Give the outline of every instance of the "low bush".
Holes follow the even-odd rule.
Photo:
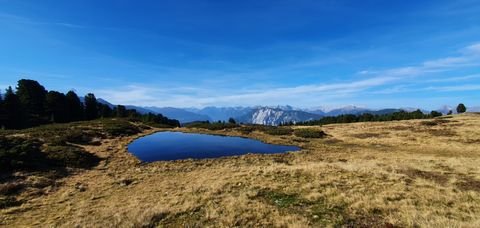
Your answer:
[[[46,157],[49,161],[51,163],[54,165],[66,167],[85,168],[89,168],[97,165],[100,160],[98,157],[90,153],[86,152],[83,148],[69,145],[70,146],[49,146],[45,149]]]
[[[36,160],[41,157],[40,143],[35,140],[26,139],[14,137],[10,137],[0,136],[0,170],[9,170],[16,169],[25,168],[31,165],[29,161]]]
[[[265,128],[264,131],[266,134],[273,135],[291,135],[293,131],[291,128],[283,127],[267,127],[269,128]]]
[[[254,131],[258,131],[263,132],[270,135],[291,135],[293,131],[291,128],[287,127],[270,126],[262,125],[246,125],[248,126],[243,126],[236,129],[244,134],[249,134]]]
[[[159,123],[151,122],[147,122],[145,123],[152,127],[159,128],[175,128],[176,126]],[[144,124],[143,126],[145,126]],[[146,127],[148,127],[147,125]]]
[[[316,129],[298,129],[294,131],[294,135],[298,137],[307,138],[322,138],[328,135],[324,132],[324,131]]]
[[[20,206],[22,203],[22,201],[18,201],[15,197],[11,196],[7,196],[9,197],[0,197],[0,209],[3,209],[11,207]]]
[[[103,137],[100,133],[96,133],[92,131],[77,129],[69,129],[71,130],[66,130],[66,132],[65,133],[51,138],[47,141],[46,142],[53,145],[67,145],[67,143],[70,143],[84,145],[97,145],[92,141],[94,137]]]
[[[219,130],[230,129],[234,128],[239,127],[239,125],[231,123],[216,122],[212,123],[211,123],[207,121],[201,121],[199,122],[194,122],[186,124],[185,127],[190,128],[199,128],[211,130]]]
[[[18,192],[25,187],[24,186],[24,185],[20,183],[2,183],[4,184],[0,184],[0,195],[9,195],[14,194]]]
[[[141,132],[140,128],[134,125],[127,121],[122,120],[119,120],[115,121],[105,121],[103,125],[103,130],[110,136],[128,136],[137,134]]]

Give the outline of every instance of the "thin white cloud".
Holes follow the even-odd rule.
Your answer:
[[[451,77],[439,79],[433,79],[425,81],[428,83],[429,82],[435,83],[440,82],[454,82],[470,80],[474,79],[478,79],[480,78],[480,74],[474,74],[470,75],[455,77]]]
[[[9,22],[32,25],[44,25],[57,26],[69,28],[75,28],[79,29],[92,28],[87,26],[69,23],[63,22],[52,22],[36,21],[29,18],[19,16],[10,14],[0,13],[0,20],[3,20]]]
[[[433,87],[429,87],[425,89],[434,91],[445,92],[464,91],[480,90],[480,84],[467,84],[463,85],[447,86]]]
[[[402,81],[408,80],[412,83],[426,83],[429,79],[424,77],[434,73],[454,70],[464,67],[470,67],[480,64],[480,43],[466,47],[460,51],[460,56],[449,57],[426,61],[416,66],[410,66],[388,69],[381,71],[363,71],[360,75],[368,78],[332,83],[300,85],[302,86],[268,88],[253,90],[246,88],[238,88],[231,92],[220,89],[211,88],[183,87],[155,88],[148,86],[130,86],[125,88],[102,90],[99,94],[106,99],[116,103],[130,104],[147,106],[151,105],[162,106],[172,106],[183,107],[217,105],[254,105],[263,104],[267,105],[291,103],[301,105],[305,102],[314,100],[318,103],[328,102],[334,99],[357,96],[368,90]],[[414,90],[457,91],[479,89],[478,85],[470,85],[443,87],[415,88],[410,89],[397,85],[390,89],[383,88],[370,93],[377,94],[399,93]],[[475,78],[479,75],[470,75],[462,77],[463,81]],[[452,78],[436,79],[447,81],[455,79]]]

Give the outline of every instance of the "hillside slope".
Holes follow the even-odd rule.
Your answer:
[[[331,226],[358,227],[480,227],[480,139],[480,114],[463,114],[432,120],[419,120],[326,125],[321,128],[330,136],[323,138],[302,138],[292,135],[274,136],[255,131],[243,133],[234,129],[217,131],[202,130],[201,132],[244,136],[272,143],[302,146],[302,151],[284,154],[268,155],[250,155],[201,160],[190,160],[142,164],[126,150],[128,142],[139,136],[158,130],[153,128],[135,136],[103,139],[100,145],[87,145],[82,147],[103,159],[98,166],[61,179],[55,186],[45,186],[33,195],[22,193],[16,197],[23,204],[0,209],[0,225],[10,227],[28,226],[93,227],[170,227],[187,226],[191,227],[274,226],[320,227]],[[297,127],[297,129],[316,129],[320,127]],[[184,131],[201,131],[196,129],[176,129]]]

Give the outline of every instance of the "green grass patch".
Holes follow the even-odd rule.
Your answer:
[[[263,190],[259,192],[257,196],[258,196],[265,199],[271,204],[275,205],[281,208],[285,208],[288,207],[302,203],[302,199],[297,196],[299,195],[295,194],[287,194],[282,192],[266,190]]]

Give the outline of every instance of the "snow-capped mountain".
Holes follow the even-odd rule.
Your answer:
[[[226,121],[230,118],[235,118],[246,115],[247,114],[251,112],[254,108],[248,107],[219,107],[209,106],[211,107],[206,107],[201,109],[191,108],[185,110],[192,112],[210,117],[211,121]]]
[[[243,116],[236,119],[239,122],[256,124],[269,125],[278,125],[282,123],[307,121],[310,120],[320,119],[323,116],[302,111],[294,110],[285,110],[278,108],[265,107],[261,107],[251,111],[251,112]]]
[[[335,116],[348,114],[359,115],[365,113],[369,113],[375,115],[382,115],[402,111],[412,112],[418,110],[418,108],[393,108],[376,110],[352,105],[339,108],[329,109],[321,107],[306,109],[295,108],[289,105],[267,106],[245,107],[217,107],[213,106],[202,108],[182,108],[160,107],[142,107],[130,105],[126,105],[126,109],[134,109],[143,114],[150,112],[157,114],[159,113],[169,118],[177,119],[182,123],[197,121],[226,121],[230,118],[234,118],[238,122],[268,125],[278,125],[282,123],[297,122],[319,119],[326,116]],[[456,114],[456,109],[452,106],[445,105],[435,110],[445,115],[451,111]],[[467,112],[480,112],[480,106],[467,107]],[[103,99],[99,98],[96,100],[100,103],[105,104],[113,108],[116,106]],[[421,109],[423,113],[430,113],[430,111]]]

